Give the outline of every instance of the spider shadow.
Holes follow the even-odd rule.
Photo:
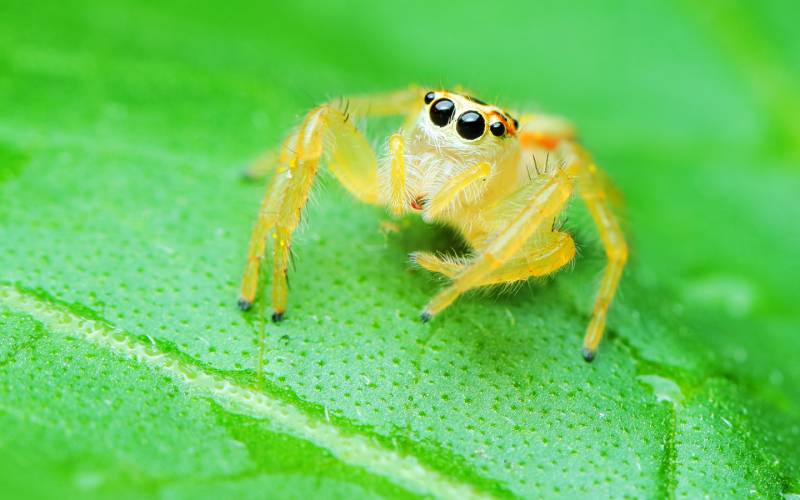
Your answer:
[[[396,245],[408,254],[418,251],[422,251],[452,255],[464,255],[469,254],[471,250],[460,234],[451,227],[439,224],[428,224],[418,217],[409,216],[400,219],[401,231],[393,238]]]

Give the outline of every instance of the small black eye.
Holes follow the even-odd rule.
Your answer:
[[[436,125],[440,127],[444,127],[452,120],[455,110],[455,105],[450,99],[440,99],[433,104],[430,109],[430,120]]]
[[[425,97],[424,95],[424,100],[425,104],[430,104],[435,98],[435,93],[431,91],[431,92],[426,93]]]
[[[458,119],[456,127],[458,134],[465,139],[472,140],[476,139],[482,136],[485,130],[485,121],[482,115],[475,111],[467,111],[461,115]]]
[[[490,125],[490,130],[494,136],[500,137],[500,136],[504,135],[506,130],[505,125],[501,122],[495,122]]]

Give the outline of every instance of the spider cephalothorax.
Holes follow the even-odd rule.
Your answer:
[[[493,137],[514,137],[519,123],[497,107],[491,106],[473,97],[446,91],[428,91],[424,98],[425,108],[429,122],[439,128],[445,128],[452,124],[458,136],[465,141],[477,141],[483,138],[488,131]]]
[[[554,223],[577,186],[599,230],[608,260],[584,342],[583,356],[590,362],[603,334],[606,315],[627,258],[627,247],[618,223],[606,200],[606,188],[589,154],[574,139],[572,128],[566,121],[552,116],[524,114],[517,120],[503,110],[463,93],[441,90],[424,91],[414,88],[390,94],[348,99],[345,110],[327,103],[309,112],[299,128],[286,139],[278,155],[267,155],[265,161],[279,164],[263,202],[251,240],[239,304],[246,310],[255,298],[260,264],[265,254],[267,235],[274,242],[272,284],[273,320],[282,319],[287,303],[286,277],[290,242],[323,156],[327,159],[328,167],[346,189],[363,202],[387,205],[394,215],[418,211],[426,221],[444,222],[458,230],[475,253],[470,257],[444,259],[422,251],[412,255],[412,260],[423,268],[450,277],[453,282],[430,301],[420,316],[426,322],[471,288],[518,281],[555,272],[574,258],[575,248],[571,235],[557,230]],[[405,114],[405,125],[389,138],[383,160],[379,161],[362,134],[354,126],[350,116],[367,117]]]
[[[407,208],[421,212],[430,200],[443,188],[448,181],[462,174],[478,164],[497,164],[509,150],[509,141],[513,141],[518,123],[498,108],[486,104],[472,97],[448,91],[428,91],[423,98],[424,105],[404,140],[404,158],[405,180],[403,186]],[[468,185],[460,196],[473,201],[481,195],[485,183]],[[390,162],[384,165],[379,179],[386,181],[382,187],[384,195],[391,192],[391,175],[386,175],[391,166]],[[428,221],[432,218],[430,213],[424,215]],[[395,206],[396,213],[404,210]]]

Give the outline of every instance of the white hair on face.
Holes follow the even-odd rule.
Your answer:
[[[455,103],[454,113],[450,121],[444,126],[437,126],[431,119],[429,106],[422,109],[411,128],[404,134],[405,193],[409,204],[418,197],[429,198],[435,195],[448,180],[481,163],[496,165],[501,155],[507,152],[505,137],[496,137],[490,132],[486,115],[479,110],[480,106],[472,104],[469,100],[453,96],[447,98]],[[468,111],[478,111],[486,122],[483,135],[476,140],[468,140],[459,135],[456,126],[459,116]],[[479,198],[485,188],[485,183],[477,183],[466,189],[460,199],[464,201],[473,201]],[[382,159],[380,178],[388,180],[391,160],[386,154]],[[388,200],[390,186],[381,185],[382,195]],[[452,205],[450,209],[456,209],[458,205]]]
[[[416,134],[422,147],[426,141],[422,140],[426,138],[429,147],[436,149],[438,153],[464,161],[472,159],[476,162],[493,160],[499,152],[503,149],[500,141],[487,131],[482,137],[476,140],[468,140],[461,137],[456,130],[456,123],[459,115],[463,113],[457,113],[449,123],[443,127],[436,126],[430,119],[427,112],[423,111],[416,120]]]

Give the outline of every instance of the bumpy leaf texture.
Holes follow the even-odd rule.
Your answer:
[[[84,2],[44,5],[5,0],[0,8],[0,482],[15,497],[213,498],[226,497],[549,497],[554,496],[787,497],[800,492],[800,374],[796,331],[800,209],[798,68],[800,61],[792,2],[698,4],[694,2],[546,4],[523,6],[418,2],[391,4],[198,5],[193,2]],[[248,161],[277,142],[308,107],[335,96],[393,89],[413,82],[466,86],[489,101],[562,113],[577,122],[585,141],[625,194],[633,257],[611,315],[607,337],[594,364],[583,363],[578,350],[604,257],[585,211],[572,205],[567,223],[581,247],[575,265],[550,279],[524,285],[512,293],[468,295],[428,326],[417,321],[418,310],[443,283],[409,266],[406,254],[418,249],[449,250],[459,243],[450,234],[408,219],[397,234],[378,230],[387,213],[349,199],[330,177],[322,176],[294,246],[289,315],[278,327],[264,321],[264,303],[245,315],[234,306],[246,244],[264,185],[242,182],[240,172]],[[381,146],[379,130],[367,129]]]

